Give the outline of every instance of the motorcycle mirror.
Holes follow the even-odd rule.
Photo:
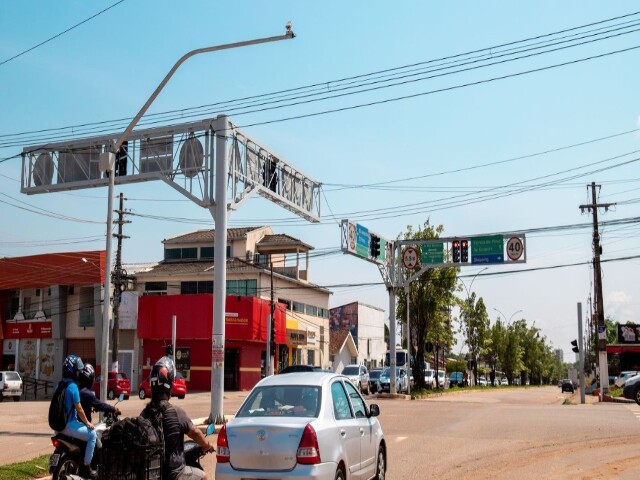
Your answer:
[[[118,398],[118,402],[122,402],[124,399],[124,393],[121,393]]]
[[[205,436],[211,435],[215,433],[215,424],[212,423],[208,425],[205,434]]]

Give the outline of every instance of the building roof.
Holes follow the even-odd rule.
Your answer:
[[[357,348],[354,341],[352,336],[349,330],[345,329],[332,329],[329,333],[329,354],[338,354],[342,350],[346,342],[352,352],[357,354]]]
[[[290,248],[294,246],[300,247],[300,250],[307,251],[312,250],[315,248],[297,239],[285,234],[273,234],[269,235],[265,235],[257,244],[258,250],[263,251],[274,248],[283,247]]]
[[[180,235],[163,240],[163,243],[172,243],[170,244],[184,243],[205,242],[210,243],[214,243],[215,229],[208,229],[206,230],[200,230]],[[259,227],[228,228],[227,233],[227,239],[240,239],[246,237],[247,233],[256,230],[262,229],[268,227],[263,226]]]

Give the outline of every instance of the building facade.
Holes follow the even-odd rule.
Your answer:
[[[228,228],[226,248],[227,260],[227,297],[226,320],[227,332],[231,332],[238,321],[230,309],[236,299],[240,302],[252,297],[261,300],[260,305],[274,305],[275,309],[282,312],[283,325],[276,324],[275,372],[291,364],[311,364],[325,368],[329,367],[328,310],[330,291],[309,282],[309,264],[308,253],[312,247],[288,235],[274,234],[270,227]],[[206,295],[211,306],[214,280],[214,230],[201,230],[164,240],[164,259],[155,266],[135,274],[138,294],[144,298],[139,301],[139,332],[147,332],[146,321],[154,321],[145,310],[153,307],[154,300],[145,298],[177,295],[186,296]],[[226,333],[225,382],[230,389],[249,389],[260,378],[254,374],[263,370],[262,353],[265,347],[265,337],[233,337]],[[146,349],[153,340],[145,333],[142,337],[141,357],[146,368],[146,359],[161,353],[155,344],[151,351]],[[262,329],[263,315],[269,314],[260,306],[259,313],[245,318],[249,329]],[[198,388],[210,389],[210,366],[201,365],[208,373],[198,374]],[[205,314],[197,316],[205,325],[210,339],[212,318]],[[250,348],[246,341],[260,343],[260,355]],[[210,345],[206,345],[206,355],[210,358]],[[167,339],[166,330],[161,338]],[[179,319],[182,313],[176,310]]]
[[[384,337],[384,310],[358,302],[354,302],[329,309],[330,330],[349,330],[357,349],[356,363],[364,365],[369,369],[383,366],[387,347]]]

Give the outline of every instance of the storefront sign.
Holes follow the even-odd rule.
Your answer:
[[[640,343],[640,325],[634,324],[628,324],[624,325],[618,325],[618,343],[623,344],[636,344]]]
[[[227,324],[242,325],[248,325],[249,321],[248,318],[244,317],[236,317],[238,316],[233,317],[227,316],[225,320]]]
[[[44,322],[23,322],[9,323],[5,324],[4,334],[6,339],[25,338],[52,338],[52,325],[50,321],[46,321]]]
[[[314,330],[309,329],[308,331],[307,329],[307,344],[311,345],[315,345],[316,343],[316,331]]]
[[[293,330],[287,329],[287,345],[297,346],[306,345],[307,343],[307,332],[303,330]]]

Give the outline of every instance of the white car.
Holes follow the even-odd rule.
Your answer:
[[[400,367],[396,367],[395,383],[396,385],[396,393],[408,392],[409,388],[407,374],[405,369]],[[390,380],[391,372],[390,367],[385,367],[382,372],[378,380],[377,388],[378,392],[390,392],[391,378]]]
[[[622,371],[618,377],[616,379],[614,383],[618,388],[623,386],[628,379],[640,373],[639,371]]]
[[[342,375],[346,376],[363,394],[366,390],[367,395],[370,393],[369,384],[369,375],[368,371],[364,365],[351,364],[353,365],[348,365],[343,368]]]
[[[481,386],[487,386],[487,381],[485,377],[483,376],[479,376],[478,379],[478,385]]]
[[[305,478],[310,479],[343,480],[350,478],[384,478],[386,473],[387,449],[383,431],[378,420],[379,407],[375,404],[368,406],[354,385],[343,375],[321,372],[306,372],[266,377],[255,386],[234,417],[222,427],[218,435],[215,474],[216,480]]]
[[[438,387],[444,389],[449,388],[450,383],[445,371],[443,370],[438,370]]]
[[[23,383],[19,373],[12,371],[0,371],[0,402],[7,398],[13,398],[14,401],[19,401],[23,391]]]
[[[436,387],[435,372],[434,370],[429,369],[424,371],[425,377],[425,383],[426,387],[431,388],[433,388],[432,389]]]

